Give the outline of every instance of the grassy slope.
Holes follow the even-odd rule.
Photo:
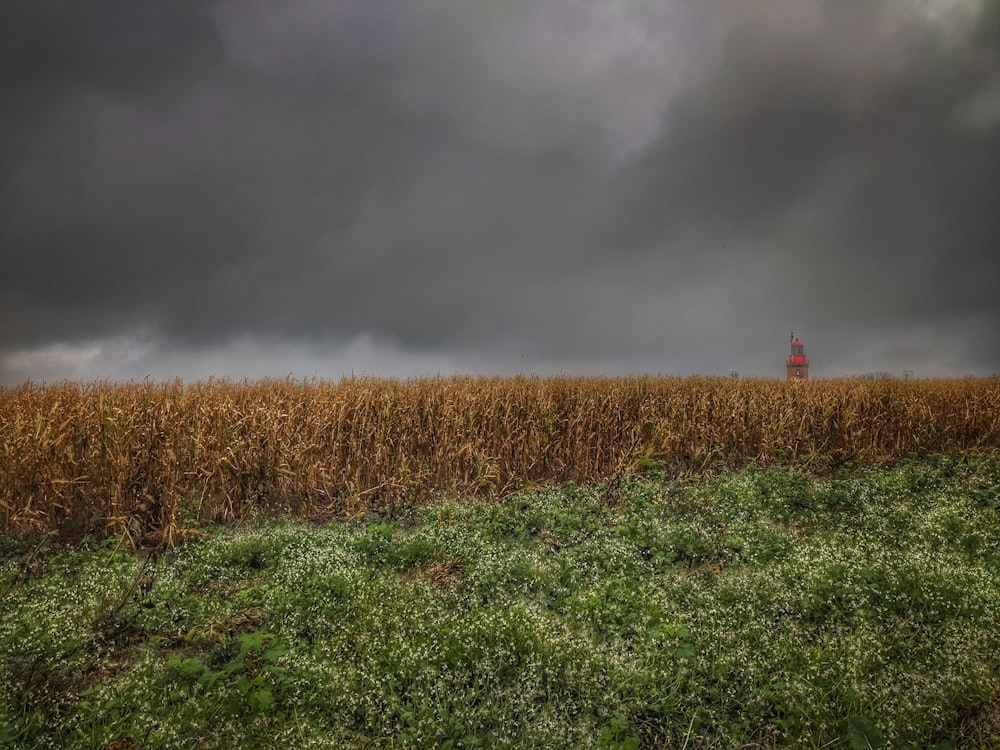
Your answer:
[[[652,474],[614,486],[564,486],[524,492],[495,503],[445,498],[400,520],[369,515],[352,523],[310,527],[279,520],[213,535],[146,563],[103,541],[58,551],[7,540],[0,568],[0,741],[19,747],[646,747],[850,747],[866,738],[891,747],[995,747],[1000,741],[1000,456],[983,453],[961,462],[941,457],[893,468],[875,467],[818,479],[787,470],[749,470],[686,486]]]

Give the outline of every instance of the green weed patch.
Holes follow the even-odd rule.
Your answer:
[[[699,483],[674,481],[654,469],[604,485],[561,484],[489,501],[448,497],[395,518],[375,514],[320,526],[278,519],[241,529],[208,528],[193,541],[158,557],[132,555],[111,539],[56,549],[44,540],[4,539],[0,552],[0,745],[21,748],[357,747],[706,748],[799,747],[992,748],[1000,742],[1000,461],[990,453],[847,470],[817,478],[793,469],[749,468]]]

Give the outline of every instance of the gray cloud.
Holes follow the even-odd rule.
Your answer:
[[[35,378],[286,374],[297,366],[324,376],[369,368],[387,375],[445,371],[711,372],[779,375],[788,326],[803,333],[818,374],[910,369],[930,375],[998,371],[1000,227],[994,196],[1000,193],[1000,27],[986,2],[782,0],[762,5],[728,0],[590,3],[578,0],[469,4],[440,0],[160,3],[96,2],[81,6],[12,0],[0,9],[3,97],[17,106],[0,123],[0,383]]]

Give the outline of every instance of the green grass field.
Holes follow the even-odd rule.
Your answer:
[[[541,486],[493,502],[448,496],[394,518],[370,514],[321,526],[263,517],[236,529],[208,528],[179,549],[154,557],[135,556],[114,538],[55,548],[51,542],[4,539],[0,548],[0,742],[12,747],[143,748],[241,747],[808,748],[996,748],[1000,737],[1000,454],[988,452],[852,469],[817,478],[791,469],[751,468],[696,482],[676,482],[653,469],[609,484]]]

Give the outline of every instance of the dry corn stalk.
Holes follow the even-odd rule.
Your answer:
[[[803,383],[722,378],[640,377],[607,378],[518,376],[386,380],[358,377],[337,382],[317,380],[208,381],[195,383],[90,383],[30,384],[0,390],[0,533],[122,534],[136,543],[174,543],[198,522],[236,523],[267,507],[320,518],[396,508],[440,489],[491,494],[530,482],[605,479],[652,460],[676,476],[700,475],[719,464],[794,462],[803,466],[876,461],[914,454],[1000,446],[1000,382],[999,378],[908,381],[841,379]]]

